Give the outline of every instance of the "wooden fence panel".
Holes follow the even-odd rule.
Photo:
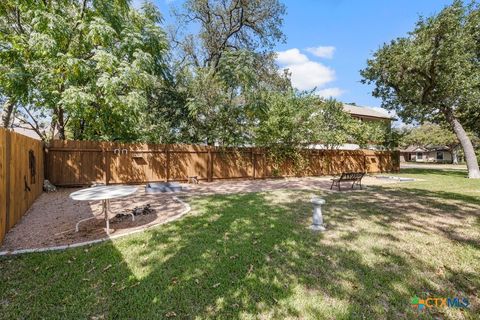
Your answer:
[[[265,166],[266,158],[265,154],[255,151],[253,155],[253,178],[256,179],[261,179],[266,177]]]
[[[361,154],[350,152],[346,152],[342,154],[341,159],[341,166],[340,168],[336,168],[336,172],[340,171],[341,172],[347,171],[350,172],[364,172],[365,170],[365,156]]]
[[[290,163],[284,163],[278,167],[273,165],[263,150],[255,148],[222,149],[213,147],[189,145],[126,144],[84,141],[52,141],[47,154],[47,176],[55,185],[87,185],[100,182],[107,183],[141,183],[157,181],[185,181],[188,176],[197,176],[199,180],[210,181],[220,179],[254,179],[276,177],[333,175],[345,172],[365,172],[372,173],[398,170],[398,164],[395,160],[395,154],[391,152],[377,152],[366,150],[345,151],[339,150],[306,150],[308,165],[300,172]]]
[[[246,178],[253,178],[253,155],[252,150],[247,149],[244,151],[225,151],[213,152],[213,179],[223,179]]]
[[[56,185],[85,185],[93,183],[100,183],[105,182],[105,171],[104,156],[102,153],[102,143],[86,141],[62,141],[56,140],[51,142],[46,154],[46,175],[51,182]]]
[[[139,183],[147,181],[152,182],[166,180],[166,165],[167,157],[165,152],[158,151],[158,152],[153,151],[131,152],[120,154],[107,151],[109,154],[109,168],[110,172],[108,182],[111,183]]]
[[[188,176],[197,176],[199,180],[208,180],[208,176],[209,168],[208,164],[209,162],[209,155],[208,151],[200,151],[196,152],[186,151],[173,151],[173,150],[169,152],[170,156],[169,163],[170,180],[186,180]]]
[[[7,197],[9,200],[9,195],[7,192],[7,176],[6,178],[7,170],[7,132],[3,128],[0,132],[0,245],[3,240],[6,232],[7,214]]]
[[[317,152],[311,151],[307,158],[308,164],[306,167],[305,171],[302,173],[306,176],[319,176],[324,175],[324,158],[320,152],[316,151]]]
[[[365,155],[366,167],[367,172],[372,173],[377,173],[382,172],[381,168],[380,157],[373,155],[367,155],[366,157]]]
[[[196,176],[200,180],[211,180],[212,170],[212,157],[211,150],[208,148],[203,146],[189,145],[171,145],[167,147],[168,151],[168,160],[167,164],[168,180],[173,181],[186,181],[188,176]]]
[[[2,242],[6,232],[16,224],[30,207],[43,190],[44,170],[44,157],[43,142],[28,137],[23,135],[0,129],[0,176],[1,180],[0,189],[0,243]]]

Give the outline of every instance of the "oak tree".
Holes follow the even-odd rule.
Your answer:
[[[447,7],[438,14],[428,18],[420,18],[415,28],[408,36],[399,38],[383,45],[368,62],[368,66],[361,72],[365,83],[374,84],[373,96],[382,98],[382,107],[395,111],[406,123],[417,122],[422,123],[426,121],[439,124],[447,124],[454,133],[462,146],[467,164],[469,178],[480,178],[480,172],[472,143],[465,130],[466,119],[477,110],[480,96],[480,56],[479,52],[480,40],[480,12],[477,4],[464,5],[459,1],[455,1],[452,5]]]

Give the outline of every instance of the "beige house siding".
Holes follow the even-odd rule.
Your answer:
[[[420,152],[405,152],[401,154],[400,160],[408,162],[439,163],[452,163],[453,160],[451,152],[447,151],[426,151]],[[437,152],[443,154],[443,159],[437,159]]]

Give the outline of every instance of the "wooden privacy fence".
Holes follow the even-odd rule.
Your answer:
[[[0,244],[1,244],[7,231],[11,229],[21,218],[38,196],[42,193],[44,174],[44,157],[43,142],[0,128]]]
[[[141,183],[159,181],[186,181],[188,176],[197,176],[199,180],[211,181],[221,179],[259,179],[273,177],[333,175],[349,171],[373,173],[395,171],[399,169],[398,152],[378,152],[367,150],[348,151],[306,150],[309,165],[301,172],[296,172],[293,166],[287,162],[275,170],[263,150],[255,148],[222,149],[213,147],[190,145],[128,144],[106,142],[80,141],[67,141],[53,140],[46,150],[46,178],[56,185],[63,186],[79,186],[100,183],[112,184],[119,183]]]

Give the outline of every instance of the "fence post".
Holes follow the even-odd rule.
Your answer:
[[[6,234],[9,229],[10,221],[10,203],[11,181],[11,170],[10,166],[12,162],[11,161],[11,134],[9,130],[5,130],[5,198],[6,202],[5,209],[5,219],[4,234]]]
[[[367,157],[364,151],[362,149],[363,156],[363,160],[364,172],[367,173],[368,173],[368,170],[366,162],[366,157]]]
[[[208,149],[208,153],[207,170],[207,180],[208,182],[212,182],[213,178],[213,157],[211,148],[209,145]]]
[[[49,175],[48,168],[48,163],[47,165],[48,159],[48,149],[46,144],[44,142],[42,150],[44,155],[43,170],[43,175],[44,173],[43,179],[48,179],[48,173]],[[43,189],[43,184],[42,187]]]
[[[105,185],[107,185],[109,184],[110,176],[110,155],[108,150],[105,150],[105,146],[102,147],[102,151],[104,162],[104,171],[105,181]]]
[[[256,155],[254,149],[255,148],[251,148],[251,155],[253,171],[253,178],[255,181],[256,177]]]
[[[168,182],[170,179],[170,151],[169,149],[170,145],[166,145],[166,181]]]

